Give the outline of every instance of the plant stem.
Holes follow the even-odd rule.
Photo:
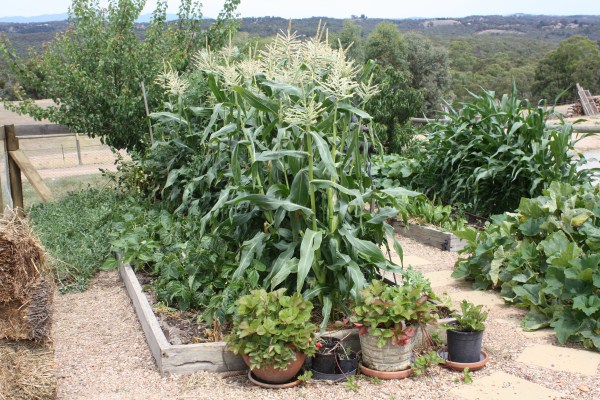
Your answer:
[[[313,158],[312,137],[309,131],[310,127],[306,127],[306,137],[307,147],[309,166],[308,172],[309,182],[309,189],[311,205],[312,213],[312,228],[315,232],[317,230],[316,209],[316,204],[314,186],[313,182],[314,176]]]

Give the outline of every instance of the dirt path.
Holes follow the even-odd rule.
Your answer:
[[[55,357],[58,374],[58,399],[242,399],[246,400],[265,399],[336,399],[353,400],[376,399],[387,400],[407,398],[416,399],[447,399],[451,400],[483,398],[488,399],[595,399],[600,398],[600,361],[592,374],[558,371],[550,365],[544,366],[529,364],[519,358],[529,349],[564,348],[553,346],[555,340],[551,332],[546,331],[531,333],[522,332],[518,324],[524,311],[503,304],[502,300],[494,293],[473,292],[470,287],[449,277],[457,255],[436,250],[407,239],[401,239],[406,262],[425,273],[437,293],[448,292],[456,302],[464,297],[486,306],[491,313],[484,339],[484,346],[492,358],[483,370],[472,373],[474,384],[468,385],[461,382],[462,374],[435,367],[428,376],[411,379],[378,382],[360,378],[358,392],[349,391],[344,384],[310,383],[293,389],[274,391],[253,387],[244,376],[223,378],[219,375],[201,372],[190,376],[162,378],[158,373],[123,285],[116,272],[101,272],[94,280],[87,292],[57,296],[55,307],[54,339],[56,351]],[[572,350],[591,361],[597,360],[598,354],[581,350]],[[562,363],[568,366],[582,364],[566,358]],[[534,395],[525,395],[529,389]]]

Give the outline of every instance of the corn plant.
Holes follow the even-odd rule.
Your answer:
[[[514,210],[522,197],[536,197],[555,180],[576,185],[588,182],[599,171],[579,168],[587,161],[574,151],[574,144],[587,136],[572,139],[572,124],[564,124],[558,129],[546,129],[546,120],[554,113],[541,106],[532,106],[527,100],[517,99],[515,87],[511,93],[497,100],[493,92],[484,92],[480,95],[475,95],[472,102],[462,104],[462,109],[449,111],[447,124],[435,123],[429,125],[426,146],[419,157],[420,165],[413,179],[417,186],[447,202],[469,204],[473,211],[484,214],[493,214]]]
[[[399,270],[386,257],[380,247],[390,240],[401,256],[401,248],[393,237],[393,229],[384,221],[398,213],[393,207],[395,196],[412,193],[403,189],[373,190],[366,170],[368,150],[381,147],[369,130],[362,129],[372,118],[360,108],[378,91],[370,82],[370,63],[363,71],[346,58],[344,49],[332,50],[320,31],[314,39],[300,42],[293,33],[281,33],[261,52],[240,60],[234,48],[226,47],[218,53],[203,49],[196,57],[196,66],[205,73],[212,94],[208,106],[187,108],[192,112],[210,111],[209,121],[203,128],[189,133],[196,143],[195,148],[186,147],[185,151],[193,151],[196,168],[193,175],[182,167],[170,171],[162,188],[162,198],[179,199],[178,211],[193,215],[201,214],[201,232],[228,236],[241,243],[238,255],[238,266],[231,278],[242,277],[247,269],[255,269],[260,272],[264,288],[272,290],[283,287],[299,292],[322,307],[325,325],[335,304],[343,309],[350,298],[381,270]],[[189,124],[179,113],[163,112],[155,115],[164,126]],[[376,215],[365,210],[370,201],[378,201],[379,207]]]

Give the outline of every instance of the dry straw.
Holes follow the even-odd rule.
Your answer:
[[[54,359],[53,350],[49,343],[41,344],[35,342],[25,341],[15,342],[0,340],[0,400],[55,399],[57,383],[54,368]]]
[[[46,272],[46,259],[44,250],[29,226],[14,212],[6,211],[0,222],[0,303],[9,303],[17,301],[25,301],[28,295],[29,289],[38,281],[38,277]]]

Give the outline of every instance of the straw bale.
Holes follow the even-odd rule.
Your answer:
[[[54,369],[54,352],[50,342],[42,343],[28,341],[20,341],[16,342],[4,340],[0,340],[0,400],[10,399],[15,400],[44,400],[56,398],[57,381]]]
[[[15,213],[7,210],[0,222],[0,303],[11,303],[17,301],[24,301],[30,288],[37,280],[40,275],[46,271],[46,259],[44,250],[39,241],[29,226]]]
[[[29,288],[27,295],[24,301],[14,301],[10,303],[0,303],[0,339],[25,340],[46,341],[50,336],[52,317],[52,307],[54,291],[54,286],[52,278],[47,276],[41,276],[34,285]]]

